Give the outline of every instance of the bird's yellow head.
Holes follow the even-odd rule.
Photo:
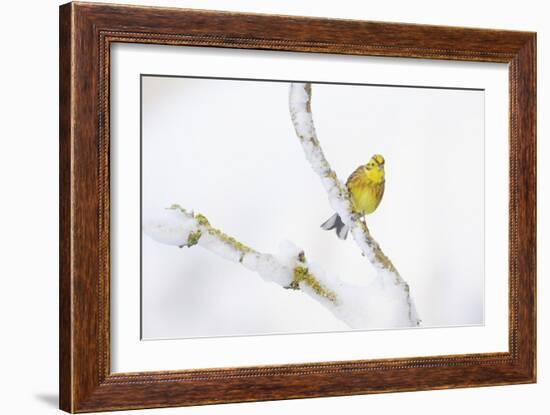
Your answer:
[[[378,154],[374,154],[364,168],[366,168],[366,174],[370,180],[376,183],[380,183],[384,181],[385,177],[385,173],[384,169],[385,161],[382,155]]]

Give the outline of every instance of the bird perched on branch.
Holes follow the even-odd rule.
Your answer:
[[[384,193],[385,183],[384,158],[378,154],[374,154],[367,164],[359,166],[349,177],[346,182],[346,186],[350,194],[351,203],[353,212],[362,216],[365,221],[365,215],[373,213],[377,208],[380,203]],[[336,213],[322,224],[321,228],[325,230],[330,230],[335,229],[337,236],[341,239],[346,239],[349,230],[348,226],[344,224],[339,215]]]

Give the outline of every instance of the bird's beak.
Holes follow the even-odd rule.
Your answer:
[[[378,166],[378,170],[381,170],[383,168],[383,164],[378,164],[377,168]]]

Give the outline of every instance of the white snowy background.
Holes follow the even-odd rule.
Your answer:
[[[321,144],[330,163],[344,181],[354,169],[378,152],[386,157],[386,191],[379,209],[367,218],[371,232],[409,284],[423,327],[483,324],[483,272],[484,100],[482,91],[313,84],[313,114]],[[342,242],[333,234],[318,227],[332,212],[318,177],[311,170],[293,130],[288,109],[288,83],[157,77],[143,77],[142,189],[143,219],[157,215],[159,210],[176,203],[205,214],[214,225],[261,252],[277,252],[281,240],[291,240],[305,249],[309,261],[318,262],[327,272],[357,285],[367,285],[375,273],[352,240]],[[349,330],[344,324],[308,296],[264,281],[254,273],[198,247],[180,249],[162,245],[143,235],[142,330],[144,339],[219,336]]]

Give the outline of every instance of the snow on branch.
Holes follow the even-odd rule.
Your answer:
[[[403,310],[395,312],[397,308],[391,304],[400,292],[383,291],[377,282],[367,286],[357,286],[345,283],[338,279],[328,276],[318,265],[307,260],[304,251],[289,242],[282,243],[279,254],[275,255],[259,252],[212,226],[204,215],[191,212],[177,205],[173,205],[165,214],[145,223],[144,230],[149,237],[164,244],[177,246],[181,248],[199,246],[229,261],[240,264],[249,270],[255,272],[265,280],[279,285],[284,288],[302,291],[325,307],[350,327],[358,329],[408,326],[407,321],[403,320]]]
[[[365,257],[369,260],[376,270],[382,287],[382,291],[387,291],[389,285],[400,290],[402,295],[393,298],[397,311],[405,309],[408,326],[418,326],[420,322],[410,291],[409,286],[399,273],[389,258],[385,255],[377,242],[371,235],[365,223],[361,221],[359,216],[353,213],[349,194],[346,187],[334,171],[325,157],[316,133],[312,115],[311,104],[312,89],[310,83],[292,83],[290,86],[289,105],[292,122],[307,159],[315,173],[319,176],[327,193],[331,207],[338,213],[344,223],[350,228],[355,241]],[[404,308],[397,304],[399,298],[406,303]],[[392,284],[384,284],[387,279]]]
[[[261,253],[211,225],[206,217],[175,205],[153,218],[149,218],[144,224],[144,232],[153,239],[161,243],[181,247],[201,247],[229,261],[240,264],[265,280],[276,284],[284,288],[302,291],[318,302],[351,328],[361,329],[409,327],[419,325],[420,321],[417,315],[408,285],[371,235],[367,227],[352,210],[347,189],[334,172],[324,155],[316,134],[311,111],[311,84],[292,83],[290,87],[290,112],[292,120],[306,156],[314,171],[320,177],[332,207],[340,216],[343,222],[350,227],[355,241],[360,249],[377,271],[377,277],[369,284],[361,286],[350,284],[326,274],[320,266],[307,260],[304,251],[290,242],[283,243],[278,254]]]

